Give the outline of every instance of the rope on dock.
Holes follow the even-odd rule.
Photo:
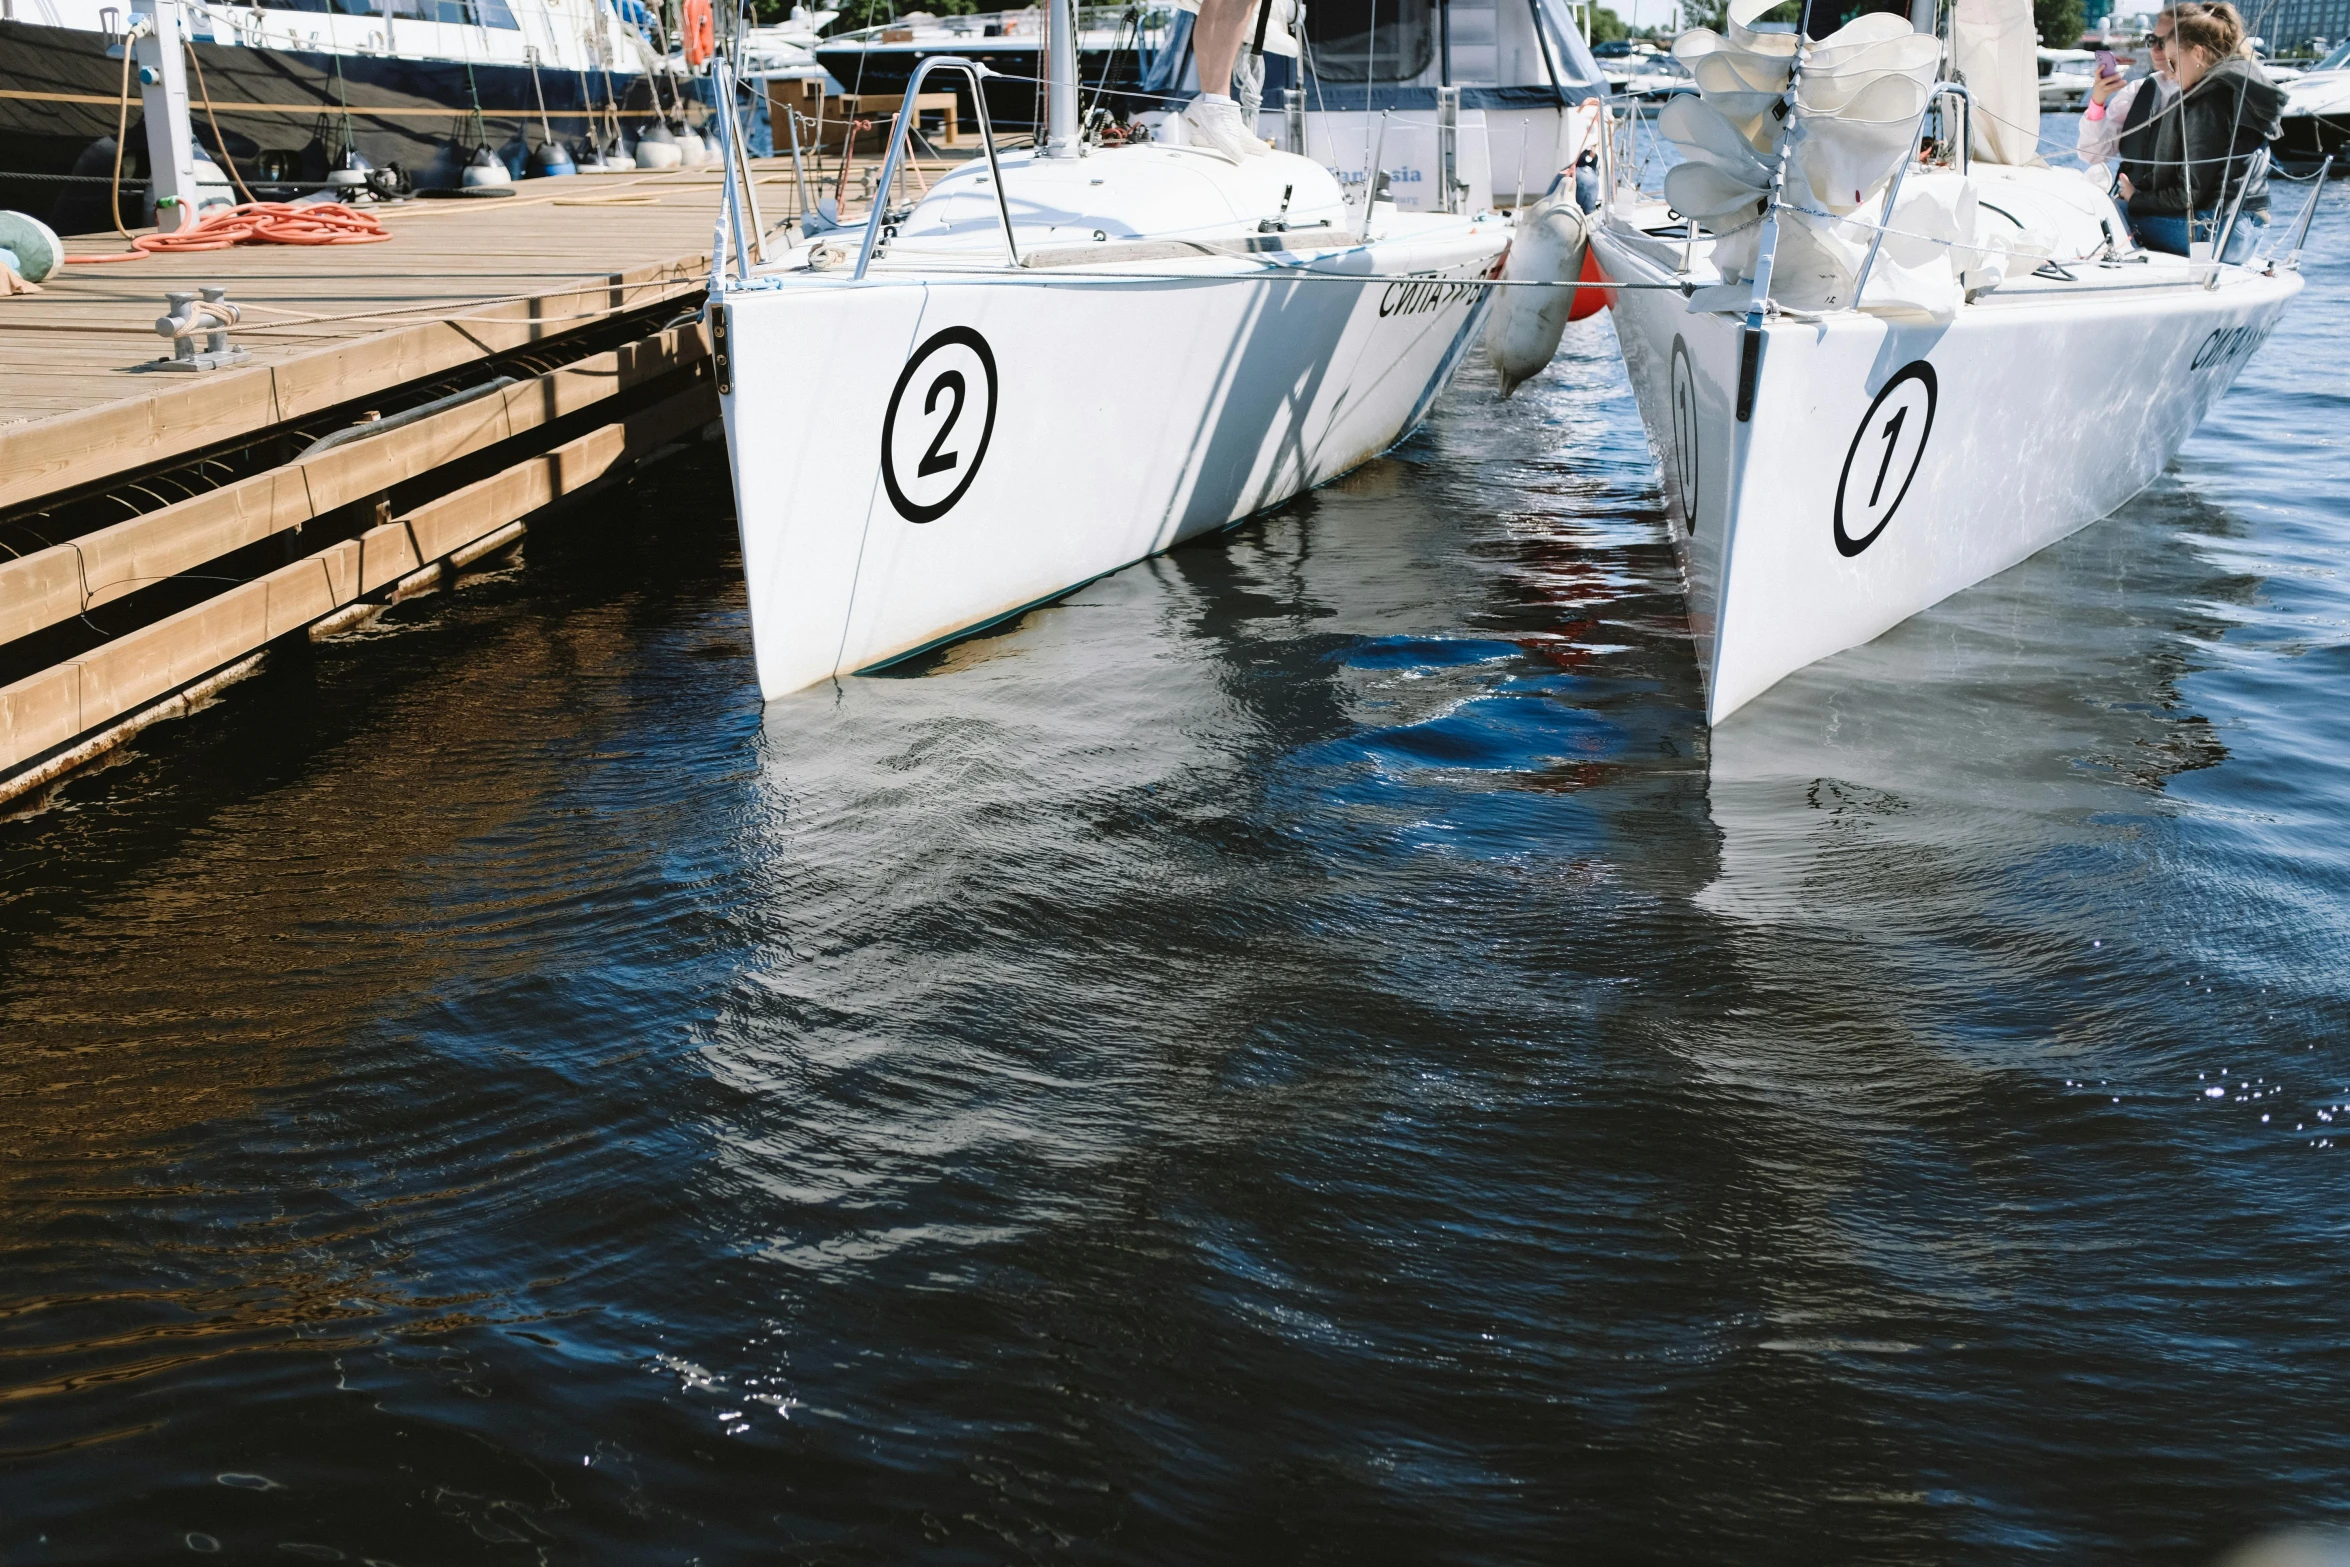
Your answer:
[[[388,241],[392,236],[374,216],[337,203],[251,202],[202,215],[194,225],[173,232],[142,235],[133,238],[128,252],[65,256],[68,264],[110,264],[142,259],[149,255],[220,250],[241,244],[267,243],[306,246],[369,244]]]

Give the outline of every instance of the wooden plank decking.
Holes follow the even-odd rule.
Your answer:
[[[524,380],[502,392],[309,457],[287,447],[249,473],[122,517],[0,542],[0,658],[16,657],[0,691],[0,800],[53,777],[162,715],[278,637],[333,626],[521,537],[520,519],[596,483],[717,414],[701,329],[659,309],[699,305],[721,185],[716,171],[673,171],[523,183],[512,197],[429,201],[375,208],[394,238],[368,247],[251,246],[63,268],[36,293],[0,299],[0,519],[50,516],[52,509],[309,419],[344,424],[373,396],[424,396],[413,388],[495,357]],[[152,328],[168,292],[221,284],[246,314],[231,336],[251,362],[200,374],[146,368],[171,348]],[[307,553],[187,601],[138,610],[142,584],[209,581],[207,564],[316,536]],[[116,600],[133,619],[106,638],[62,647],[51,661],[23,656]],[[789,160],[763,160],[755,171],[770,224],[793,210]],[[595,353],[559,341],[608,324],[627,341]],[[114,234],[68,241],[69,254],[123,252],[128,244]],[[436,487],[437,464],[471,462]]]
[[[426,201],[375,209],[395,237],[385,244],[343,247],[246,246],[103,266],[67,266],[35,295],[0,300],[0,375],[10,389],[0,408],[0,508],[171,457],[588,324],[609,314],[691,294],[703,279],[719,187],[715,173],[682,171],[527,183],[508,199]],[[246,315],[232,339],[254,355],[250,366],[195,375],[140,368],[169,350],[152,329],[169,291],[223,284]],[[788,211],[788,176],[762,169],[763,198]],[[72,254],[127,250],[118,236],[69,241]]]

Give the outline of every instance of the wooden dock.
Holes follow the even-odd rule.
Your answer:
[[[721,183],[713,170],[527,182],[508,198],[421,201],[373,209],[394,237],[366,246],[256,246],[63,268],[34,294],[0,298],[0,369],[9,390],[0,411],[0,801],[39,787],[247,669],[278,638],[329,635],[518,542],[533,516],[710,424],[718,410],[699,313]],[[229,336],[249,361],[198,373],[153,368],[172,348],[153,328],[169,291],[221,285],[244,318]],[[765,161],[756,170],[770,223],[790,211],[790,169]],[[67,243],[75,255],[128,249],[112,235]]]

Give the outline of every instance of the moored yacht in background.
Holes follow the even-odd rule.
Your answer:
[[[2335,176],[2350,173],[2350,159],[2344,158],[2345,144],[2350,142],[2350,42],[2344,42],[2289,82],[2275,154],[2278,163],[2296,174],[2317,170],[2330,156]]]
[[[256,6],[189,0],[175,6],[193,55],[188,85],[192,126],[204,153],[261,195],[347,182],[399,165],[408,184],[454,188],[485,153],[514,177],[551,141],[565,154],[624,150],[622,143],[646,117],[681,108],[677,81],[656,82],[655,20],[634,0],[280,0]],[[139,81],[125,74],[121,38],[138,13],[129,0],[13,0],[0,27],[0,205],[42,216],[67,233],[107,225],[117,126],[128,94],[124,178],[143,179],[147,160]]]
[[[1367,184],[1374,159],[1385,177],[1385,194],[1400,210],[1469,212],[1517,206],[1537,197],[1587,154],[1595,161],[1609,82],[1561,0],[1311,0],[1298,27],[1294,56],[1266,54],[1257,130],[1275,144],[1322,162],[1350,192]],[[1152,74],[1152,89],[1189,94],[1201,87],[1186,48]]]
[[[2081,49],[2040,47],[2036,52],[2039,87],[2039,106],[2043,112],[2070,112],[2082,109],[2094,80],[2096,52]]]
[[[1042,6],[1024,9],[938,15],[916,9],[887,23],[834,34],[815,43],[814,58],[846,92],[861,99],[880,97],[894,107],[922,60],[950,55],[984,64],[992,74],[985,87],[991,122],[1004,135],[1028,134],[1039,127],[1043,113],[1047,18]],[[1098,98],[1124,122],[1137,107],[1131,96],[1176,35],[1177,10],[1170,4],[1080,7],[1076,38],[1077,74],[1089,110]],[[932,91],[956,94],[960,126],[972,125],[976,114],[971,83],[958,72],[939,78]]]
[[[745,28],[730,53],[735,71],[745,83],[764,83],[762,95],[773,98],[776,83],[806,83],[806,93],[817,96],[836,95],[844,90],[814,56],[823,31],[840,13],[829,9],[812,12],[796,5],[787,21]],[[692,66],[680,59],[667,62],[675,74],[685,74]],[[777,147],[788,146],[788,132],[773,134],[770,142]]]

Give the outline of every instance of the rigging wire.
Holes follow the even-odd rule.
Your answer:
[[[200,58],[193,39],[184,40],[189,61],[194,65],[198,89],[203,97],[206,116],[213,132],[215,148],[235,187],[246,203],[251,204],[256,200],[236,169],[235,160],[226,143],[219,128],[208,86],[205,81]]]
[[[120,211],[120,190],[127,125],[128,92],[133,51],[133,40],[127,32],[122,36],[123,64],[118,109],[118,124],[115,142],[113,179],[110,188],[110,209],[115,231],[128,242],[134,238],[122,222]]]

